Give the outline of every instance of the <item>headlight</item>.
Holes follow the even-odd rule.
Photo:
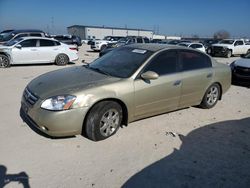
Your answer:
[[[47,99],[42,103],[41,108],[48,110],[57,111],[66,110],[70,109],[70,108],[74,102],[76,98],[75,96],[69,95],[62,95],[58,96],[55,96]]]

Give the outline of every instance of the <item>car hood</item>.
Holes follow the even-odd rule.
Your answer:
[[[250,59],[248,59],[244,58],[246,59],[242,58],[240,59],[235,61],[234,65],[236,66],[247,67],[245,68],[250,68]]]
[[[11,48],[11,46],[6,46],[2,44],[0,44],[0,50],[12,49]]]
[[[227,47],[228,48],[233,46],[234,45],[226,44],[214,44],[211,46],[223,47]]]
[[[67,68],[50,72],[42,75],[36,78],[29,83],[27,87],[33,93],[41,99],[45,99],[52,96],[67,94],[71,94],[73,95],[78,92],[87,89],[115,82],[120,80],[120,78],[112,77],[96,72],[90,69],[86,68],[82,66]]]

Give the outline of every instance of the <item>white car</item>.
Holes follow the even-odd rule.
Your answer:
[[[201,51],[205,53],[206,53],[206,50],[203,44],[199,43],[186,42],[182,42],[177,45],[184,46],[196,49]]]
[[[35,64],[50,63],[54,63],[58,65],[65,65],[69,62],[74,61],[78,59],[77,50],[76,46],[64,44],[56,40],[48,38],[38,37],[21,37],[23,38],[18,38],[10,41],[0,46],[0,67],[8,67],[12,64]]]

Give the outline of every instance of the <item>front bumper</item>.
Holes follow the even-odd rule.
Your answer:
[[[33,106],[26,102],[25,99],[22,99],[20,113],[21,118],[29,125],[38,129],[47,135],[54,137],[72,136],[77,135],[82,133],[82,128],[84,119],[87,112],[87,108],[81,108],[73,109],[62,111],[51,111],[40,108],[40,101],[39,101],[35,104]]]
[[[232,82],[235,83],[249,84],[250,86],[250,68],[238,67],[234,67],[232,70]]]

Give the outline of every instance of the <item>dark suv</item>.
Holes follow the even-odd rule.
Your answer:
[[[107,44],[107,47],[99,53],[99,57],[100,57],[107,53],[111,51],[115,48],[129,44],[138,43],[150,43],[150,41],[147,37],[133,36],[127,36],[129,37],[122,38],[115,43],[111,43]]]
[[[40,37],[46,37],[47,35],[46,33],[40,30],[6,30],[0,33],[0,44],[6,43],[7,42],[13,39],[15,39],[19,37],[25,37],[29,36]]]
[[[55,36],[50,36],[57,40],[63,43],[68,44],[73,44],[79,46],[81,46],[82,45],[81,40],[81,38],[77,36],[73,35],[53,35]]]

